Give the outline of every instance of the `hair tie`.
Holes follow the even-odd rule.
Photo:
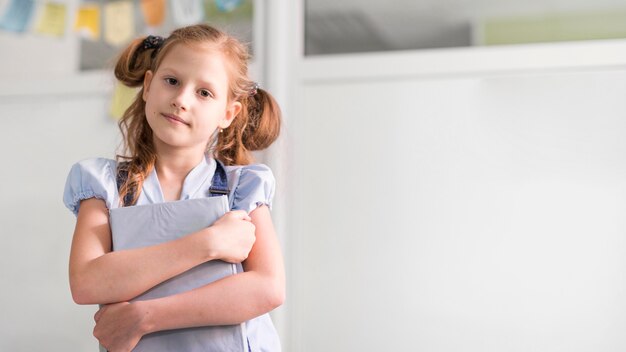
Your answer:
[[[260,87],[258,83],[254,81],[252,87],[249,92],[249,96],[253,96],[257,94]]]
[[[130,67],[135,67],[137,59],[139,55],[146,50],[150,49],[154,49],[151,54],[151,59],[154,59],[159,48],[161,47],[165,40],[165,38],[158,36],[148,35],[150,36],[146,37],[136,49],[130,60]]]
[[[149,36],[144,39],[142,43],[142,45],[138,51],[144,51],[149,49],[153,49],[153,52],[151,54],[151,59],[154,59],[158,50],[163,44],[165,40],[165,38],[158,36],[149,35]]]
[[[144,50],[151,49],[157,49],[162,45],[165,40],[162,36],[156,36],[150,35],[144,39],[143,42],[143,48]]]

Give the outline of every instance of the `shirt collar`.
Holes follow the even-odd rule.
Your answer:
[[[200,163],[193,169],[190,172],[186,177],[183,186],[180,200],[202,197],[207,195],[201,194],[202,190],[209,187],[206,186],[207,182],[210,184],[211,180],[216,168],[216,161],[208,156],[205,156]]]
[[[180,200],[202,197],[202,189],[208,189],[209,186],[216,167],[215,159],[205,156],[198,165],[193,168],[185,178],[180,196]],[[142,195],[146,197],[147,203],[160,203],[164,202],[164,198],[155,168],[154,167],[145,180],[142,187]]]

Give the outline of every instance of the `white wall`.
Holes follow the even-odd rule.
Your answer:
[[[71,164],[83,158],[98,156],[112,156],[117,143],[115,123],[105,115],[108,108],[110,80],[98,75],[75,77],[78,64],[78,38],[70,35],[57,39],[29,34],[13,34],[2,31],[0,38],[2,53],[0,60],[0,105],[2,124],[0,131],[0,149],[4,151],[0,189],[3,199],[0,203],[0,222],[2,226],[3,254],[0,258],[0,271],[3,289],[0,297],[3,312],[0,321],[0,351],[88,351],[97,349],[97,342],[91,335],[94,306],[79,306],[73,303],[69,290],[67,267],[70,245],[75,218],[62,204],[62,194],[66,176]],[[72,11],[75,1],[66,1]],[[72,24],[68,21],[68,34]]]
[[[3,312],[0,321],[0,351],[31,351],[38,350],[61,351],[80,351],[97,350],[96,340],[91,336],[94,307],[77,306],[71,299],[68,282],[67,263],[75,218],[62,204],[62,194],[66,177],[72,163],[84,158],[96,156],[112,156],[117,143],[115,123],[105,115],[109,95],[102,90],[101,94],[93,93],[17,95],[0,96],[0,108],[2,112],[2,127],[0,131],[0,148],[3,152],[3,166],[0,186],[3,199],[0,203],[0,222],[2,226],[3,254],[0,258],[3,288],[0,298]]]
[[[74,53],[78,51],[78,42],[71,37],[67,37],[63,39],[56,39],[24,34],[17,35],[5,32],[0,32],[0,43],[2,46],[2,65],[0,65],[0,76],[5,78],[26,79],[37,77],[47,78],[51,76],[59,76],[73,73],[78,66],[78,56]],[[59,53],[69,53],[66,55],[59,55]]]
[[[432,53],[325,58],[317,65],[303,63],[298,89],[290,126],[292,144],[290,228],[291,253],[290,302],[291,341],[289,351],[625,351],[625,319],[626,214],[626,66],[563,70],[559,68],[489,71],[503,62],[483,62],[481,70],[445,74],[445,67],[430,75],[414,72],[434,67],[409,68],[406,64],[420,65]],[[449,62],[469,54],[466,50],[449,56]],[[456,67],[475,64],[456,60]]]

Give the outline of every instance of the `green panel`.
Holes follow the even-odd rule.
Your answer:
[[[582,40],[611,39],[626,38],[626,10],[608,12],[576,13],[502,18],[485,20],[483,26],[482,45],[488,45],[515,44],[545,42],[575,41]]]

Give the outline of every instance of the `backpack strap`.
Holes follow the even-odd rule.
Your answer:
[[[226,195],[227,197],[230,193],[230,189],[228,187],[228,181],[225,169],[223,165],[219,160],[215,159],[216,163],[216,169],[212,179],[211,185],[208,192],[208,196],[211,197]],[[118,164],[117,171],[116,180],[118,191],[119,193],[123,184],[125,183],[128,177],[128,168],[129,162],[122,162]],[[125,196],[121,207],[133,205],[132,201],[134,197],[134,190],[130,190]]]
[[[215,159],[216,163],[216,169],[212,179],[211,186],[209,189],[209,197],[212,197],[224,195],[229,196],[230,192],[228,186],[228,182],[224,166],[222,164],[219,160]]]
[[[118,192],[119,195],[122,186],[126,181],[128,177],[128,170],[129,162],[125,161],[118,164],[117,171],[116,180]],[[124,198],[121,206],[123,207],[131,205],[134,197],[134,190],[129,190],[127,194],[126,194]]]

